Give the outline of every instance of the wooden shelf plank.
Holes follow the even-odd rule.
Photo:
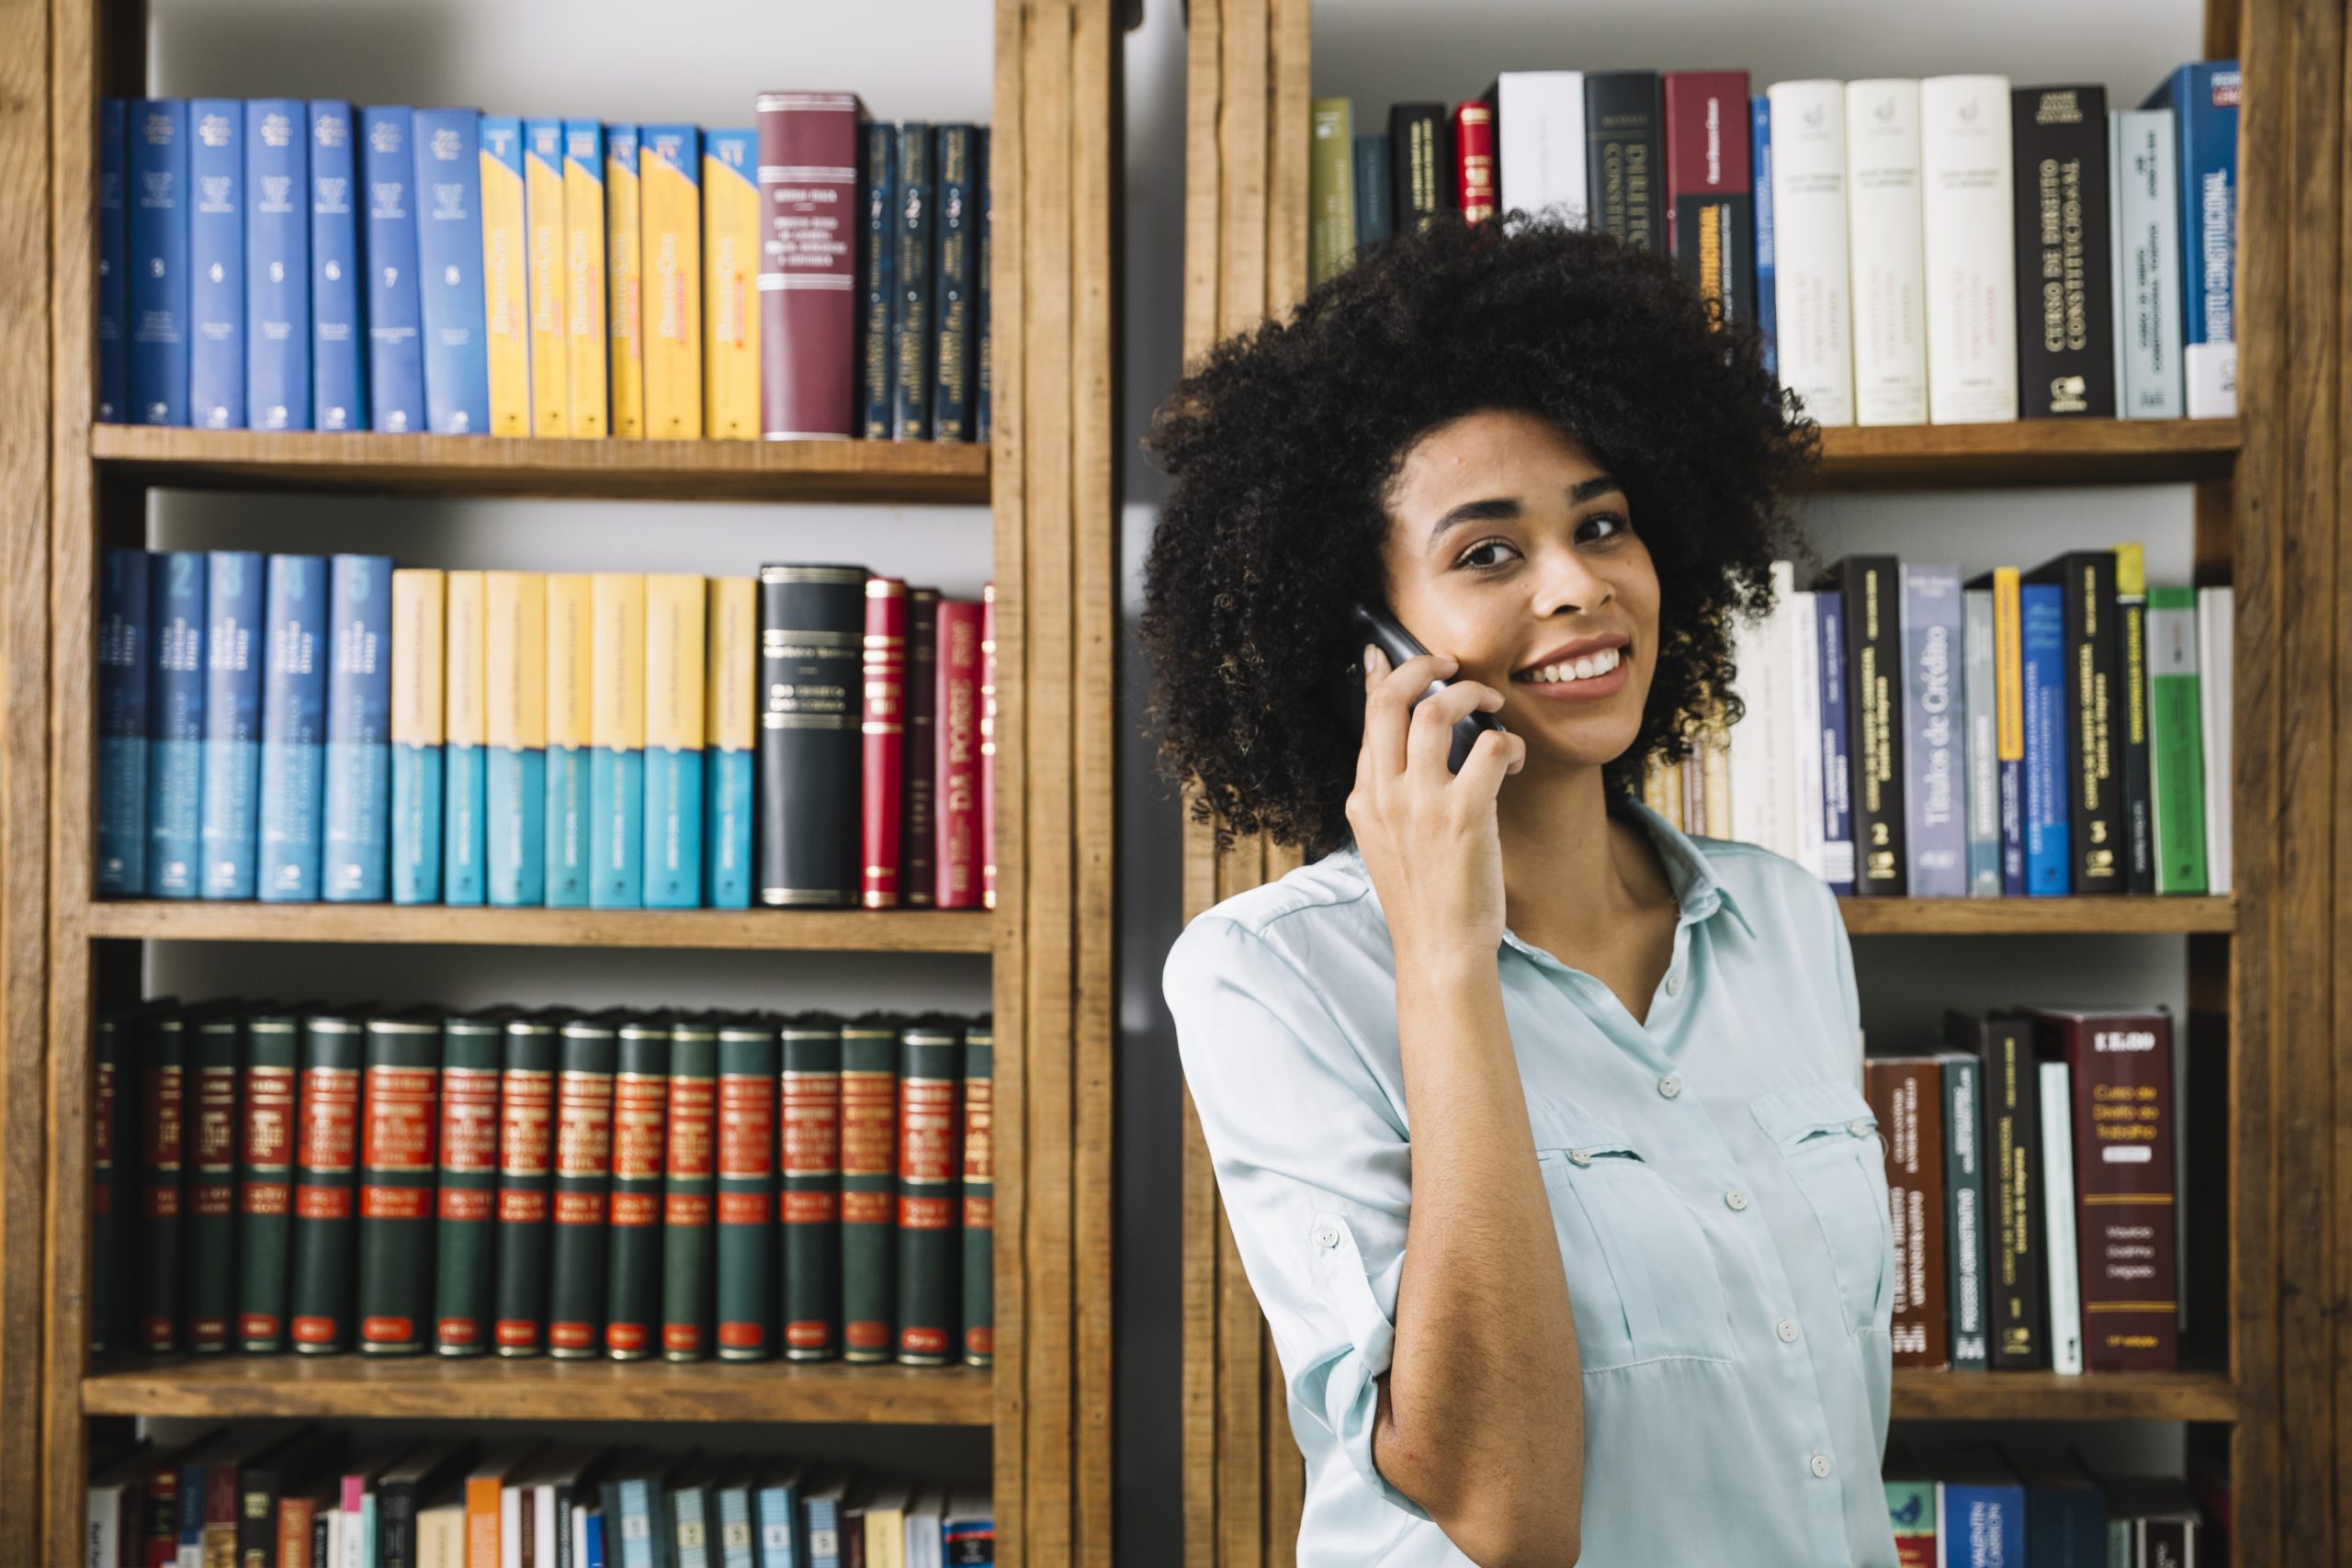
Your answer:
[[[837,1363],[572,1362],[530,1359],[220,1355],[214,1357],[127,1358],[104,1363],[81,1380],[82,1406],[86,1415],[247,1418],[266,1417],[840,1423],[988,1427],[994,1417],[990,1372],[970,1368],[852,1367]]]
[[[102,900],[86,905],[86,930],[92,937],[180,941],[592,947],[605,948],[962,953],[992,952],[996,921],[989,912],[927,909],[641,910],[137,900]]]
[[[1892,1414],[1895,1419],[1963,1421],[2236,1421],[2239,1405],[2236,1391],[2226,1373],[2212,1371],[2062,1375],[2046,1371],[1962,1373],[1897,1371],[1893,1377]]]
[[[2147,483],[2222,477],[2231,473],[2243,438],[2234,418],[2191,421],[2042,420],[1983,424],[1829,428],[1823,430],[1818,487],[1829,491]]]
[[[2038,898],[1912,898],[1842,897],[1838,901],[1849,932],[1855,935],[2076,934],[2226,934],[2233,931],[2234,900],[2228,897],[2140,897]]]
[[[91,451],[104,470],[161,487],[636,499],[988,504],[990,497],[989,448],[969,443],[849,441],[669,441],[581,440],[358,433],[220,431],[110,424],[92,426]]]

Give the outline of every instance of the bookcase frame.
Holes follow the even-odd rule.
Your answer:
[[[1826,430],[1819,483],[1826,490],[1984,488],[2193,481],[2196,581],[2235,584],[2233,896],[2206,898],[1846,901],[1849,931],[1954,939],[1972,933],[2183,933],[2190,1009],[2229,1017],[2226,1365],[2170,1374],[1896,1373],[1892,1406],[1896,1419],[2207,1422],[2228,1427],[2237,1562],[2352,1562],[2352,1389],[2340,1376],[2335,1322],[2352,1286],[2352,1170],[2338,1163],[2352,1110],[2352,557],[2340,519],[2351,454],[2345,177],[2346,35],[2344,0],[2206,0],[2202,54],[2242,60],[2239,420],[2141,423],[2112,421]],[[1306,283],[1311,0],[1192,0],[1189,11],[1184,349],[1187,361],[1299,298]],[[1288,1427],[1283,1374],[1226,1222],[1190,1099],[1184,1107],[1182,1428],[1187,1568],[1256,1568],[1294,1562],[1305,1478]],[[1218,854],[1210,829],[1187,818],[1183,897],[1185,918],[1298,865],[1297,852],[1252,837]]]
[[[912,444],[638,443],[154,430],[95,424],[93,265],[97,99],[141,94],[147,27],[144,0],[9,0],[0,75],[0,673],[9,702],[0,749],[0,1562],[80,1562],[88,1420],[120,1416],[932,1424],[990,1428],[999,1562],[1107,1562],[1111,1538],[1111,1168],[1114,967],[1113,784],[1116,568],[1115,223],[1120,150],[1119,33],[1111,0],[997,0],[994,10],[993,440],[987,448]],[[819,1366],[379,1362],[359,1358],[129,1358],[95,1366],[87,1352],[94,1012],[137,996],[140,939],[989,953],[996,1032],[996,1349],[993,1371]],[[157,487],[563,497],[987,503],[991,507],[999,645],[997,908],[993,912],[460,910],[96,901],[91,896],[95,564],[100,548],[142,544],[147,492]]]

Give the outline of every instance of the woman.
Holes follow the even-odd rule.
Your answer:
[[[1321,858],[1193,921],[1164,975],[1188,1078],[1243,1262],[1271,1324],[1308,1475],[1300,1564],[1892,1565],[1880,1464],[1888,1415],[1892,1250],[1880,1141],[1863,1097],[1851,955],[1831,896],[1794,864],[1747,845],[1689,838],[1635,799],[1645,761],[1682,759],[1701,726],[1737,716],[1731,623],[1766,610],[1781,494],[1811,461],[1813,428],[1790,418],[1745,324],[1724,325],[1658,256],[1515,216],[1506,228],[1443,222],[1394,242],[1313,293],[1292,319],[1221,345],[1162,409],[1153,440],[1175,482],[1149,557],[1144,637],[1158,664],[1165,757],[1233,830],[1267,831]],[[1433,653],[1392,666],[1350,629],[1353,603],[1384,608]],[[1448,773],[1450,728],[1475,711],[1501,720]]]

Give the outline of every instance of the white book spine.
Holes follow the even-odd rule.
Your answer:
[[[339,1568],[344,1559],[347,1516],[339,1508],[326,1510],[325,1551],[318,1568]]]
[[[1762,840],[1767,848],[1793,861],[1800,857],[1797,810],[1797,749],[1791,677],[1793,660],[1787,645],[1793,633],[1793,570],[1792,562],[1779,559],[1770,568],[1776,608],[1767,625],[1767,679],[1764,683],[1769,710],[1767,762],[1770,786],[1768,837]]]
[[[546,1549],[550,1559],[558,1537],[557,1488],[554,1484],[543,1483],[533,1486],[531,1501],[534,1521],[533,1539],[535,1543],[547,1543]],[[543,1568],[542,1564],[535,1562],[532,1568]]]
[[[1785,732],[1792,768],[1791,825],[1795,861],[1815,878],[1825,877],[1823,768],[1818,739],[1821,724],[1818,660],[1817,594],[1795,591],[1783,604],[1789,625],[1783,641],[1790,675]]]
[[[1920,82],[1920,131],[1929,418],[1939,423],[2014,421],[2018,417],[2012,154],[2009,82],[2001,76],[1944,76]]]
[[[2182,418],[2185,408],[2181,351],[2182,320],[2177,132],[2171,109],[2145,109],[2116,113],[2111,161],[2115,188],[2111,204],[2116,228],[2118,344],[2122,371],[2118,382],[2125,418]]]
[[[2064,1375],[2084,1372],[2075,1213],[2075,1184],[2073,1171],[2069,1068],[2064,1062],[2039,1063],[2048,1285],[2052,1371]]]
[[[502,1485],[500,1498],[501,1568],[523,1568],[523,1512],[526,1506],[525,1489],[510,1483]]]
[[[120,1524],[122,1485],[118,1483],[90,1487],[86,1495],[87,1557],[88,1568],[115,1568],[125,1560]]]
[[[1919,125],[1919,85],[1916,80],[1880,79],[1848,83],[1845,101],[1853,337],[1855,423],[1861,425],[1919,424],[1928,420],[1928,369],[1924,302],[1925,278]]]
[[[1768,89],[1772,128],[1776,323],[1776,348],[1781,383],[1801,398],[1805,414],[1826,427],[1854,423],[1853,369],[1851,352],[1843,84],[1833,80],[1776,83]]]
[[[1587,170],[1584,78],[1581,72],[1502,73],[1497,79],[1496,107],[1499,205],[1503,210],[1521,209],[1532,215],[1551,209],[1569,228],[1588,227],[1589,208]]]
[[[1737,691],[1743,702],[1742,718],[1725,734],[1726,773],[1729,782],[1730,837],[1736,841],[1763,843],[1762,826],[1767,815],[1767,748],[1759,716],[1758,684],[1765,644],[1763,624],[1734,619],[1733,653]]]
[[[2232,807],[2233,591],[2226,586],[2198,590],[2199,646],[2207,846],[2208,891],[2216,896],[2233,891]]]

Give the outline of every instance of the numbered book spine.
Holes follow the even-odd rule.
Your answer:
[[[207,429],[244,428],[245,319],[243,105],[232,99],[196,99],[189,105],[189,247],[191,329],[188,400],[190,423]]]
[[[2115,553],[2110,550],[2074,551],[2035,571],[2034,578],[2060,586],[2064,639],[2062,649],[2070,766],[2062,773],[2074,856],[2071,864],[2072,892],[2078,895],[2125,891],[2128,881],[2128,854],[2120,762],[2121,716]]]
[[[1822,795],[1822,869],[1824,879],[1836,895],[1851,895],[1855,877],[1855,850],[1852,820],[1850,712],[1847,662],[1845,602],[1839,592],[1817,592],[1814,596],[1816,644],[1815,678],[1819,687],[1820,730],[1815,741],[1821,756]],[[1720,749],[1711,749],[1711,755],[1721,755]]]
[[[603,125],[591,118],[562,121],[564,331],[570,429],[574,437],[603,438],[609,433],[607,367],[605,152]]]
[[[1847,690],[1854,737],[1851,764],[1854,832],[1858,847],[1855,890],[1858,895],[1905,897],[1909,886],[1904,801],[1905,685],[1901,666],[1899,563],[1891,557],[1849,557],[1834,570],[1828,584],[1843,595],[1843,623],[1847,644]]]
[[[445,675],[445,629],[447,574],[437,569],[397,569],[392,573],[391,702],[390,727],[392,788],[391,897],[398,905],[441,902],[444,817]]]
[[[568,356],[570,320],[567,295],[570,269],[566,250],[569,232],[566,201],[563,123],[554,118],[531,118],[524,125],[525,254],[527,296],[530,433],[540,436],[571,435]]]
[[[935,717],[934,806],[937,831],[934,857],[934,903],[942,909],[980,907],[978,823],[979,750],[978,715],[980,605],[978,602],[943,599],[938,605]]]
[[[290,1228],[288,1298],[291,1340],[298,1354],[331,1354],[349,1349],[356,1257],[355,1188],[362,1090],[363,1028],[356,1018],[319,1014],[303,1018],[293,1223]]]
[[[924,122],[906,121],[899,127],[896,165],[897,218],[894,224],[895,288],[891,331],[894,366],[892,434],[894,439],[917,439],[928,435],[933,387],[930,376],[935,331],[933,309],[934,207],[937,196],[932,129]]]
[[[107,1013],[97,1018],[93,1029],[93,1185],[91,1200],[93,1243],[90,1306],[90,1348],[95,1353],[127,1348],[132,1344],[131,1281],[135,1278],[132,1223],[137,1185],[132,1140],[138,1100],[135,1088],[142,1017],[137,1010]]]
[[[706,580],[696,574],[651,574],[645,578],[645,712],[642,874],[643,901],[646,908],[691,908],[702,904],[706,693]]]
[[[1924,79],[1920,85],[1923,223],[1930,421],[1939,423],[2009,421],[2019,415],[2017,324],[2018,289],[2013,238],[2013,160],[2008,114],[2011,88],[2006,76],[1956,75]]]
[[[184,1308],[187,1348],[198,1353],[218,1353],[229,1349],[235,1314],[236,1290],[238,1090],[243,1035],[242,1019],[233,1013],[214,1012],[198,1017],[191,1030],[188,1065],[194,1089],[193,1113],[185,1140],[189,1170],[185,1233],[188,1267]]]
[[[204,642],[207,621],[207,557],[200,551],[167,551],[150,554],[153,671],[150,682],[148,760],[149,895],[161,898],[193,898],[200,893],[202,780],[206,685]]]
[[[783,1235],[783,1330],[787,1360],[830,1360],[841,1351],[841,1267],[842,1030],[837,1021],[813,1016],[786,1021],[781,1032],[781,1217]]]
[[[2139,544],[2124,544],[2114,549],[2116,589],[2114,602],[2117,668],[2110,695],[2115,725],[2112,749],[2119,763],[2127,892],[2153,895],[2155,884],[2148,694],[2147,596],[2143,549]]]
[[[254,429],[311,429],[314,403],[311,383],[311,279],[308,110],[300,100],[255,100],[246,104],[247,423]]]
[[[1989,1334],[1985,1288],[1984,1182],[1982,1145],[1981,1065],[1974,1054],[1951,1050],[1940,1056],[1950,1302],[1951,1364],[1953,1371],[1984,1371],[1989,1364]]]
[[[2185,330],[2182,355],[2186,412],[2190,419],[2237,415],[2234,285],[2237,260],[2238,120],[2243,82],[2236,60],[2190,63],[2179,67],[2142,107],[2171,108],[2177,135],[2181,247],[2186,255],[2182,291]]]
[[[369,1020],[367,1025],[359,1197],[357,1313],[360,1351],[377,1355],[418,1354],[427,1348],[433,1303],[435,1150],[442,1033],[439,1021],[403,1017]]]
[[[546,903],[547,726],[547,579],[545,573],[492,570],[484,573],[484,860],[487,902],[500,907],[537,907]]]
[[[639,129],[634,124],[606,124],[605,130],[607,352],[611,434],[616,437],[636,439],[645,435],[642,287],[642,241]]]
[[[900,777],[905,762],[904,696],[906,682],[906,584],[899,579],[871,576],[866,582],[862,692],[861,905],[871,909],[897,906],[901,884],[899,827],[901,795]]]
[[[706,1359],[712,1351],[715,1276],[713,1238],[718,1145],[718,1028],[708,1021],[681,1020],[671,1030],[662,1168],[662,1348],[666,1360],[687,1361]]]
[[[1962,588],[1957,566],[1899,566],[1905,690],[1905,818],[1908,889],[1911,897],[1962,897],[1969,891],[1965,812],[1965,743]]]
[[[849,1362],[888,1361],[894,1352],[897,1300],[895,1200],[900,1028],[888,1016],[870,1015],[843,1025],[841,1037],[841,1195],[842,1356]]]
[[[413,117],[418,225],[418,273],[427,426],[434,434],[481,434],[491,430],[486,301],[483,281],[483,219],[478,114],[470,109],[416,110]]]
[[[997,864],[996,763],[999,730],[995,584],[983,584],[980,637],[979,722],[980,744],[978,806],[982,904],[992,910],[998,906]]]
[[[477,570],[453,570],[447,574],[445,723],[446,756],[442,846],[444,900],[450,905],[479,906],[485,902],[487,873],[487,633],[486,573]]]
[[[368,428],[358,195],[358,157],[355,147],[353,106],[344,101],[314,100],[308,105],[311,287],[312,425],[318,430],[363,430]]]
[[[611,1175],[604,1345],[606,1354],[616,1360],[644,1359],[656,1352],[662,1304],[663,1169],[671,1030],[667,1020],[635,1020],[618,1026],[612,1108]]]
[[[2149,591],[2147,626],[2151,805],[2154,840],[2156,890],[2159,894],[2201,894],[2208,888],[2196,593],[2193,589],[2156,587]]]
[[[486,1354],[492,1342],[496,1196],[501,1122],[500,1089],[507,1020],[498,1013],[449,1017],[443,1021],[435,1220],[433,1344],[437,1353],[447,1358]]]
[[[993,1038],[992,1022],[984,1019],[965,1026],[964,1040],[961,1181],[961,1260],[960,1340],[962,1359],[968,1365],[989,1367],[993,1361]]]
[[[1934,1056],[1872,1057],[1864,1060],[1864,1089],[1878,1121],[1886,1150],[1885,1169],[1894,1247],[1895,1289],[1890,1336],[1894,1366],[1939,1371],[1949,1363],[1944,1222],[1940,1062]]]
[[[531,350],[528,277],[529,265],[523,123],[519,117],[483,115],[480,121],[481,238],[486,336],[486,367],[490,434],[522,436],[531,434]]]
[[[99,896],[143,894],[147,887],[147,715],[150,677],[150,570],[146,551],[107,548],[101,557],[96,658],[97,740],[95,825],[96,887]]]
[[[1683,276],[1697,288],[1702,299],[1717,301],[1724,321],[1751,322],[1756,316],[1755,220],[1749,142],[1748,77],[1745,72],[1677,72],[1661,77],[1667,187],[1666,225],[1669,247]],[[1504,179],[1511,178],[1506,153]],[[1509,135],[1508,114],[1502,130]]]
[[[249,899],[254,896],[259,844],[258,821],[266,558],[257,552],[214,551],[208,557],[205,727],[202,754],[201,807],[202,895],[208,898]]]
[[[561,1027],[560,1069],[557,1081],[556,1134],[548,1270],[547,1343],[556,1359],[587,1359],[602,1350],[617,1022],[602,1016],[571,1021]]]
[[[1657,73],[1645,71],[1588,72],[1584,79],[1587,139],[1587,184],[1592,197],[1590,227],[1613,235],[1630,247],[1666,250],[1665,181]]]
[[[1969,587],[1962,593],[1962,694],[1965,728],[1967,855],[1967,887],[1971,897],[2002,896],[2000,758],[1997,741],[1998,712],[1996,678],[1994,594],[1990,588]]]
[[[757,590],[753,579],[710,578],[707,611],[704,839],[704,882],[707,902],[714,908],[741,909],[752,904],[756,724]]]
[[[99,107],[98,184],[96,192],[97,245],[96,302],[96,420],[106,423],[124,423],[130,412],[127,321],[129,303],[129,245],[126,204],[128,154],[125,99],[103,98]]]
[[[419,272],[417,161],[413,111],[401,106],[361,108],[359,160],[364,189],[365,319],[367,323],[368,403],[372,429],[388,433],[423,432],[426,427],[422,305]]]
[[[130,109],[130,202],[127,229],[131,265],[129,289],[130,333],[128,360],[133,423],[181,426],[187,425],[191,294],[188,105],[184,100],[138,99]]]
[[[591,741],[588,833],[589,903],[594,908],[635,908],[643,905],[646,578],[637,573],[595,573],[591,581]]]
[[[594,585],[589,574],[550,574],[546,578],[546,716],[547,726],[544,863],[545,902],[549,907],[586,907],[590,901],[590,826],[593,797],[594,674]]]
[[[892,122],[876,120],[859,127],[861,224],[857,236],[859,434],[867,439],[889,439],[895,394],[894,360],[890,346],[890,324],[896,299],[896,129]],[[786,371],[779,347],[771,356],[779,381]]]
[[[182,1013],[167,1010],[149,1016],[140,1032],[138,1055],[140,1148],[138,1248],[141,1283],[137,1309],[138,1346],[148,1351],[170,1351],[181,1346],[181,1279],[185,1111],[188,1060],[187,1020]]]
[[[757,846],[762,904],[789,907],[845,907],[854,903],[859,787],[858,705],[865,572],[863,567],[768,565],[761,569],[761,728],[758,761],[759,807]]]
[[[964,1046],[963,1026],[951,1019],[927,1019],[911,1023],[900,1035],[898,1148],[896,1359],[905,1365],[947,1365],[957,1358],[960,1321],[957,1221],[961,1197],[960,1111]]]
[[[775,1355],[777,1279],[775,1203],[779,1039],[777,1029],[754,1019],[721,1024],[717,1034],[718,1110],[717,1214],[715,1231],[718,1357],[726,1360],[766,1359]]]
[[[2106,97],[2102,86],[2069,85],[2017,89],[2012,97],[2012,136],[2016,177],[2014,238],[2017,248],[2018,379],[2023,417],[2112,418],[2116,412]]]
[[[2069,809],[2070,784],[2074,780],[2066,665],[2064,592],[2057,583],[2027,583],[2019,589],[2021,699],[2025,720],[2024,788],[2023,792],[2026,889],[2031,896],[2062,896],[2070,891],[2074,862]]]
[[[249,1353],[280,1353],[288,1346],[288,1269],[298,1100],[297,1085],[301,1024],[296,1014],[268,1013],[249,1017],[245,1023],[242,1104],[239,1120],[237,1246],[239,1278],[236,1337],[241,1348]]]
[[[499,1111],[496,1267],[492,1307],[493,1340],[501,1357],[534,1356],[545,1352],[548,1284],[550,1191],[554,1154],[555,1077],[560,1045],[558,1023],[543,1017],[509,1020],[504,1030]]]
[[[935,750],[937,688],[937,617],[940,594],[936,589],[912,586],[907,591],[904,747],[902,752],[899,841],[901,897],[909,907],[932,908],[936,897]]]
[[[1773,127],[1772,155],[1776,355],[1782,387],[1799,395],[1805,414],[1824,425],[1851,424],[1854,412],[1849,300],[1844,87],[1836,81],[1776,83],[1768,89]]]
[[[318,898],[322,866],[329,609],[328,562],[320,557],[277,555],[268,558],[259,818],[261,844],[256,895],[264,901],[308,902]]]
[[[699,131],[691,125],[646,125],[640,138],[642,233],[645,434],[655,439],[697,438],[704,434],[702,413],[700,260],[701,205]]]
[[[2184,411],[2181,352],[2182,254],[2180,248],[2177,130],[2169,107],[2110,112],[2109,151],[2114,247],[2115,315],[2120,368],[2118,410],[2126,418],[2179,418]]]
[[[962,123],[939,126],[936,136],[938,186],[935,298],[936,347],[933,369],[933,402],[930,434],[934,440],[964,441],[971,439],[971,378],[975,310],[974,246],[977,231],[980,139],[977,127]]]
[[[1865,425],[1925,423],[1928,410],[1923,238],[1919,86],[1916,80],[1880,79],[1846,84],[1847,170],[1849,208],[1855,423]]]
[[[762,230],[756,133],[749,130],[714,130],[704,132],[702,162],[702,310],[705,433],[709,438],[753,440],[762,437],[760,304],[757,295]]]
[[[390,840],[390,559],[381,556],[336,556],[332,559],[329,621],[332,631],[327,703],[322,897],[328,901],[375,902],[386,898]]]

